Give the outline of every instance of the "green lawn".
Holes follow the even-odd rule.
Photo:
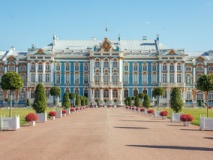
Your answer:
[[[193,120],[192,124],[199,125],[200,123],[200,115],[205,116],[207,115],[206,108],[199,109],[197,108],[185,108],[180,112],[187,114],[191,114],[194,118],[194,122]],[[169,119],[172,111],[170,108],[157,108],[157,110],[167,110],[169,113],[169,117],[168,115]],[[213,109],[209,109],[209,117],[213,117]]]
[[[25,116],[29,113],[35,113],[35,111],[31,108],[15,108],[13,109],[12,110],[12,114],[13,116],[20,115],[20,123],[22,124],[26,124],[27,122],[25,120]],[[9,116],[9,109],[0,109],[0,116],[10,117]],[[55,108],[47,108],[47,113],[52,110],[55,110]],[[60,107],[58,110],[61,109]]]

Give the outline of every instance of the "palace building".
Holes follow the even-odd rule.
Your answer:
[[[48,105],[53,105],[53,98],[50,94],[49,91],[52,86],[59,86],[62,90],[60,101],[62,99],[64,92],[73,92],[80,95],[83,95],[89,98],[90,103],[95,104],[95,100],[98,99],[100,107],[106,105],[110,106],[115,104],[123,106],[125,97],[136,95],[141,92],[148,94],[151,100],[155,101],[152,95],[153,88],[160,86],[165,88],[165,95],[160,98],[160,106],[169,106],[170,93],[174,86],[180,88],[183,101],[186,107],[193,107],[197,106],[199,100],[208,101],[210,106],[213,105],[213,92],[210,92],[208,96],[195,88],[196,80],[203,74],[213,74],[213,51],[209,51],[204,53],[200,53],[200,56],[190,56],[182,49],[174,49],[168,48],[159,42],[159,35],[153,40],[149,40],[144,36],[142,40],[122,40],[119,35],[116,41],[105,38],[102,40],[97,40],[94,38],[90,40],[59,40],[54,34],[52,43],[42,48],[36,48],[34,45],[25,52],[16,51],[14,47],[7,51],[0,51],[0,79],[3,74],[7,72],[14,71],[18,73],[22,76],[24,83],[24,87],[20,90],[15,91],[13,97],[13,106],[26,106],[26,99],[29,98],[33,103],[35,88],[38,83],[43,83],[45,87],[48,101]],[[0,107],[7,106],[5,99],[10,94],[6,91],[0,90]]]

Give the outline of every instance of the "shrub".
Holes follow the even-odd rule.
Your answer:
[[[53,111],[51,111],[47,114],[50,116],[56,116],[57,114],[57,112]]]
[[[62,104],[63,108],[67,109],[68,108],[70,107],[70,102],[69,93],[67,92],[65,92],[63,98]]]
[[[194,121],[194,117],[189,114],[183,114],[180,116],[180,120],[184,122],[186,121],[190,121],[190,122]]]
[[[160,116],[168,116],[168,112],[165,110],[166,111],[161,111],[160,114]]]
[[[37,115],[33,113],[30,113],[26,115],[25,120],[25,121],[29,122],[33,121],[37,121],[38,120],[38,116]]]
[[[62,114],[67,114],[67,111],[66,110],[62,110]]]
[[[148,112],[150,114],[154,114],[154,110],[153,109],[149,109]]]
[[[145,108],[141,108],[140,111],[143,112],[145,111]]]

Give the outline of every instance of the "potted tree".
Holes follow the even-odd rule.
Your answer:
[[[55,86],[51,88],[50,91],[50,95],[53,96],[54,96],[54,102],[53,102],[56,107],[56,112],[57,110],[57,106],[59,102],[59,97],[61,93],[61,89],[59,87]],[[54,103],[55,101],[55,97],[56,99],[56,103]]]
[[[140,100],[138,96],[135,97],[134,106],[136,106],[136,111],[140,110],[139,109],[140,104]]]
[[[30,127],[31,126],[35,126],[37,119],[38,121],[38,116],[37,115],[33,113],[30,113],[26,115],[25,120],[25,121],[29,122]]]
[[[139,93],[138,96],[140,99],[140,106],[144,97],[144,93]]]
[[[51,120],[55,120],[56,115],[57,115],[56,111],[51,111],[47,114],[49,115]]]
[[[33,103],[32,106],[36,113],[38,117],[38,121],[36,122],[46,122],[47,120],[47,113],[44,111],[46,111],[46,107],[47,101],[46,96],[45,89],[42,83],[38,83],[40,84],[37,84],[35,92],[35,98]]]
[[[75,104],[76,94],[72,92],[69,93],[69,97],[72,101],[73,106],[72,104],[72,106],[73,108]]]
[[[147,109],[151,107],[151,104],[149,96],[146,94],[144,96],[143,107],[147,108],[145,110],[145,114],[147,114]]]
[[[183,106],[183,102],[181,96],[180,89],[176,87],[174,88],[173,89],[171,93],[170,102],[170,106],[171,108],[175,113],[172,112],[171,117],[171,121],[173,122],[175,121],[180,122],[180,115],[181,117],[182,113],[177,113],[181,111]]]
[[[96,108],[98,108],[99,102],[99,100],[97,98],[95,101],[97,105],[96,104]]]
[[[20,128],[20,116],[12,117],[12,92],[13,94],[15,90],[18,90],[22,88],[24,84],[21,76],[15,72],[8,72],[4,74],[1,79],[1,84],[0,84],[2,89],[4,90],[8,90],[10,94],[10,108],[9,117],[11,118],[2,118],[2,130],[6,129],[9,130],[16,130]]]
[[[105,104],[105,108],[107,108],[107,104],[108,100],[106,99],[104,99]]]
[[[117,100],[118,99],[114,99],[114,108],[116,108]]]
[[[69,109],[70,108],[70,98],[69,98],[69,93],[67,92],[65,92],[63,97],[62,105],[64,109],[66,109],[67,112],[65,113],[69,115],[70,114],[70,109]],[[62,112],[63,112],[63,111]],[[62,113],[63,114],[63,113]]]
[[[153,92],[153,97],[156,97],[157,99],[157,105],[159,108],[159,97],[164,95],[165,89],[162,87],[156,87],[155,89],[154,87],[152,94]]]
[[[75,102],[76,108],[77,113],[79,110],[79,108],[78,108],[81,103],[80,97],[81,96],[77,95],[76,96]]]
[[[27,100],[27,104],[26,102],[27,108],[31,108],[30,100],[28,98]]]

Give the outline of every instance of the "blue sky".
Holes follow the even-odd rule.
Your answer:
[[[38,47],[42,47],[52,42],[52,35],[56,34],[59,39],[76,40],[87,40],[95,37],[98,39],[102,39],[106,36],[105,29],[105,25],[107,25],[108,29],[107,35],[109,39],[117,39],[117,35],[121,33],[122,39],[133,39],[140,40],[145,34],[150,39],[155,39],[157,33],[160,35],[160,42],[171,48],[183,48],[187,51],[202,51],[213,50],[213,0],[126,0],[55,0],[0,0],[0,50],[8,50],[12,45],[18,50],[27,50],[33,43]]]

